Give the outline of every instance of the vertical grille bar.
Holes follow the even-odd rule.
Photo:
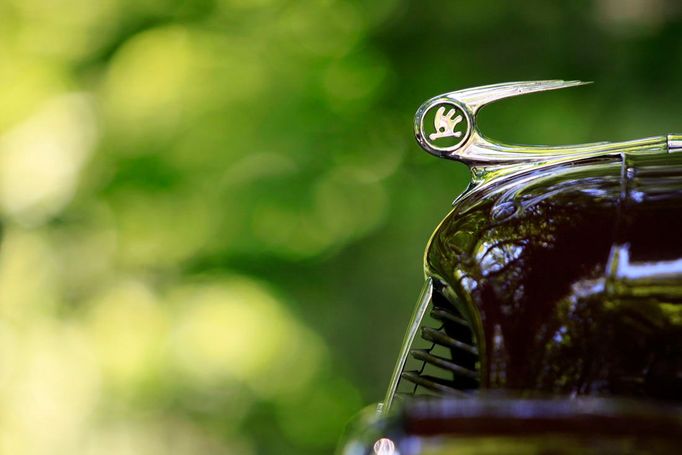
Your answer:
[[[474,335],[470,324],[453,303],[449,301],[441,290],[443,286],[429,278],[423,290],[407,331],[385,400],[380,410],[383,413],[387,412],[396,396],[414,396],[423,394],[441,396],[467,396],[479,388],[478,351]]]

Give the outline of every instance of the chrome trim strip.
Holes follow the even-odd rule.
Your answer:
[[[384,401],[379,406],[377,410],[379,415],[384,415],[389,411],[401,377],[409,352],[411,346],[419,330],[421,323],[431,301],[433,289],[433,282],[431,277],[427,279],[419,297],[417,306],[413,314],[404,337],[397,363],[394,369]]]

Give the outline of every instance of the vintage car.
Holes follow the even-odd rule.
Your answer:
[[[435,156],[467,162],[473,178],[470,185],[432,235],[424,256],[425,284],[408,328],[384,402],[367,410],[350,427],[338,452],[344,454],[392,454],[679,453],[682,449],[682,237],[682,135],[670,135],[616,143],[609,142],[559,147],[502,145],[483,136],[476,127],[476,114],[485,104],[510,96],[579,85],[580,81],[537,81],[494,85],[453,92],[430,99],[416,112],[415,131],[418,144]]]

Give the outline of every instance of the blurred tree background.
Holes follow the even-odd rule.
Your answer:
[[[0,0],[0,390],[0,454],[330,454],[346,421],[365,404],[381,400],[412,308],[422,283],[421,256],[428,237],[468,179],[465,167],[422,154],[412,138],[412,115],[422,101],[446,91],[504,81],[554,78],[595,80],[594,86],[510,100],[485,110],[480,121],[487,134],[511,142],[553,144],[638,137],[682,131],[682,9],[676,0],[479,1],[371,0]]]

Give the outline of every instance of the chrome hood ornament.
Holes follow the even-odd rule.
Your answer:
[[[563,146],[515,145],[506,145],[487,138],[479,131],[476,122],[476,117],[480,109],[493,102],[505,98],[537,92],[553,90],[589,84],[581,81],[546,80],[542,81],[515,82],[491,85],[456,91],[434,97],[423,104],[418,110],[415,117],[415,131],[417,142],[428,152],[436,156],[463,162],[475,168],[485,168],[489,171],[491,166],[497,168],[501,165],[522,164],[536,165],[542,163],[570,160],[615,153],[653,153],[682,151],[682,135],[676,134],[619,142],[603,142]]]

